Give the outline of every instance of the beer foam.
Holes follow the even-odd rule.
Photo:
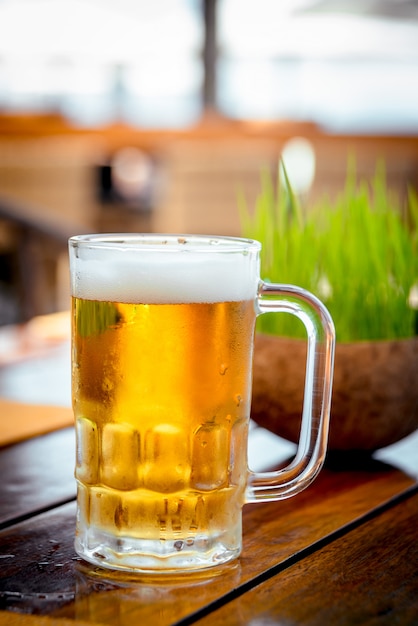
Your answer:
[[[141,249],[129,247],[113,250],[109,247],[97,254],[97,248],[80,246],[70,254],[70,260],[72,281],[71,288],[73,296],[90,300],[113,301],[129,303],[165,304],[170,303],[207,303],[255,299],[259,281],[258,244],[245,250],[215,250],[172,245],[159,251],[147,249],[145,245]]]

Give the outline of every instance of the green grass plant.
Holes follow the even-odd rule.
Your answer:
[[[275,183],[271,174],[265,171],[260,176],[260,195],[251,211],[243,194],[238,197],[243,236],[259,240],[262,244],[261,273],[263,279],[272,282],[298,285],[317,295],[326,305],[334,319],[338,342],[412,337],[416,334],[416,311],[411,305],[411,292],[418,282],[418,197],[416,191],[409,189],[407,201],[403,207],[388,187],[383,162],[377,165],[374,178],[370,181],[358,180],[353,162],[348,168],[345,186],[335,201],[326,196],[313,206],[303,206],[292,190],[284,165],[280,164],[282,172]],[[305,336],[302,325],[286,314],[259,316],[258,331],[289,336]]]

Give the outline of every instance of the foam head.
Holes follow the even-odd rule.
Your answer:
[[[136,235],[105,236],[92,235],[70,238],[71,291],[73,296],[91,300],[113,301],[131,303],[171,303],[236,301],[254,299],[257,291],[259,279],[259,243],[248,240],[223,237]]]

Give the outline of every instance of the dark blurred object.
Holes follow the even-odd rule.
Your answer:
[[[19,296],[14,278],[17,274],[16,259],[11,248],[10,243],[14,238],[7,223],[2,220],[0,223],[0,314],[0,325],[13,324],[18,321],[19,313]]]
[[[151,215],[156,204],[159,187],[159,168],[154,158],[145,152],[135,147],[124,147],[119,150],[107,161],[99,165],[97,174],[98,196],[102,209],[99,219],[99,230],[106,231],[121,231],[144,230],[149,231],[151,227]]]
[[[1,196],[0,201],[0,325],[26,322],[35,316],[54,312],[61,309],[61,303],[65,301],[65,305],[69,307],[69,285],[67,264],[67,239],[80,229],[79,225],[74,226],[61,216],[55,220],[39,216],[43,213],[32,206]],[[62,295],[61,290],[68,292],[68,299]]]

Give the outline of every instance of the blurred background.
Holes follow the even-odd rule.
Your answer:
[[[260,189],[260,171],[265,168],[277,173],[278,158],[284,155],[293,187],[311,201],[326,194],[335,195],[345,183],[348,156],[355,155],[359,176],[372,177],[379,159],[385,159],[388,183],[401,197],[410,185],[418,187],[418,0],[131,0],[0,0],[0,327],[69,308],[67,239],[70,235],[94,231],[160,231],[240,235],[237,195],[243,191],[251,207]]]

